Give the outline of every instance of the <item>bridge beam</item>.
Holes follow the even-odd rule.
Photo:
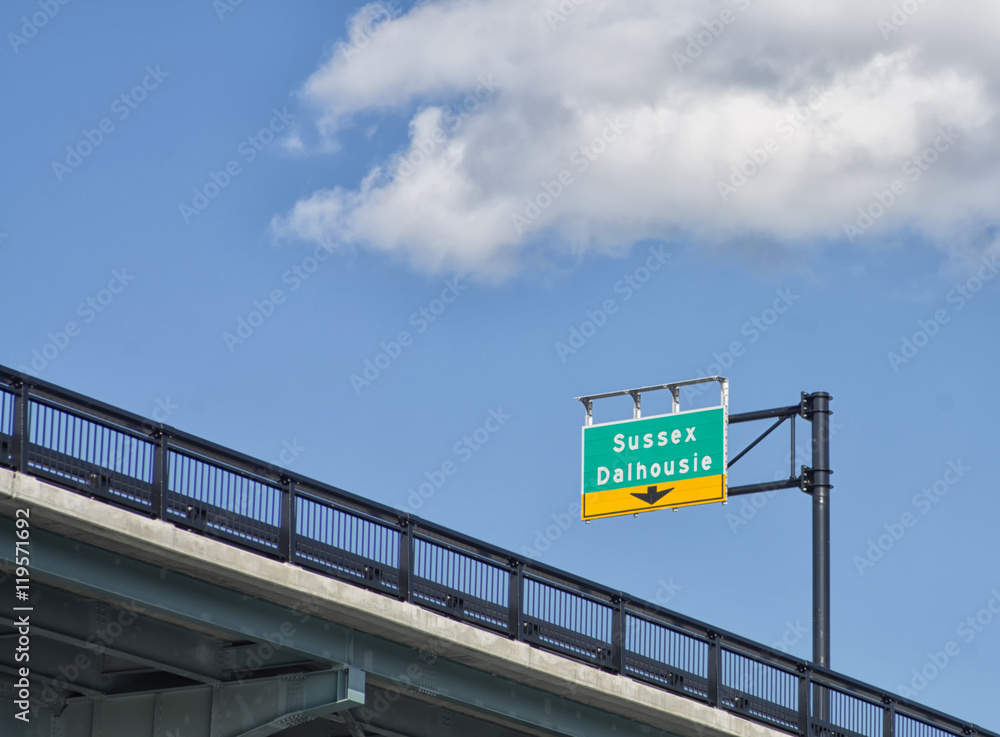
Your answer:
[[[587,697],[572,683],[563,684],[561,693],[540,690],[455,661],[437,644],[427,643],[440,651],[436,655],[318,617],[318,607],[305,596],[293,607],[267,601],[35,527],[31,529],[33,581],[71,589],[100,600],[126,603],[137,611],[201,631],[214,631],[220,636],[259,642],[262,655],[281,651],[305,659],[349,663],[367,672],[369,681],[387,695],[384,704],[370,703],[359,713],[377,726],[395,721],[397,701],[404,696],[434,708],[468,716],[503,729],[496,734],[523,734],[541,737],[568,733],[586,737],[613,733],[622,736],[673,737],[673,733],[583,703]],[[14,521],[3,516],[0,520],[0,551],[13,550]],[[487,634],[456,624],[477,638]],[[600,673],[580,666],[589,677]]]
[[[340,669],[318,673],[249,680],[240,683],[208,685],[106,697],[71,699],[55,720],[65,733],[83,737],[131,737],[136,734],[179,735],[186,737],[268,737],[303,724],[363,705],[365,697],[364,673],[356,669]]]
[[[108,655],[206,684],[213,684],[222,681],[221,654],[224,642],[220,639],[161,621],[125,607],[116,606],[48,586],[42,589],[36,585],[35,593],[40,601],[31,617],[32,635],[88,651],[91,659]],[[14,579],[10,578],[0,582],[0,601],[15,601]],[[15,619],[0,614],[0,626],[14,629]]]

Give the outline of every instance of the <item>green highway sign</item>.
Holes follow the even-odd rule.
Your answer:
[[[716,407],[582,427],[582,516],[583,520],[726,500],[727,444],[728,411],[726,406]]]

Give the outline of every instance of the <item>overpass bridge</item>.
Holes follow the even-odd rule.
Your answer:
[[[0,734],[21,736],[303,737],[380,735],[385,737],[607,735],[669,737],[959,737],[996,734],[731,633],[329,486],[0,366]]]

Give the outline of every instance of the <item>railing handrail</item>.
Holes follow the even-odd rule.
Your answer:
[[[423,519],[408,512],[366,498],[155,421],[0,365],[0,388],[19,401],[16,389],[25,386],[29,399],[145,440],[155,447],[164,436],[170,450],[268,484],[280,490],[292,482],[296,495],[341,508],[401,533],[409,530],[416,537],[505,569],[510,576],[523,575],[612,608],[618,618],[629,612],[702,642],[717,642],[725,649],[787,672],[807,674],[811,683],[837,690],[874,704],[891,705],[895,712],[957,734],[978,734],[995,737],[999,735],[919,703],[772,648],[656,604],[537,561],[525,560],[524,556]],[[769,418],[795,411],[795,406],[740,415],[746,421]],[[16,469],[31,474],[31,467]],[[522,602],[519,617],[525,616]]]

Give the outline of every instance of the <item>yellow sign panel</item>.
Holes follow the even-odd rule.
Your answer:
[[[586,520],[662,509],[725,501],[727,496],[726,474],[705,477],[684,479],[667,483],[645,484],[630,487],[585,493],[582,496],[582,519]]]

